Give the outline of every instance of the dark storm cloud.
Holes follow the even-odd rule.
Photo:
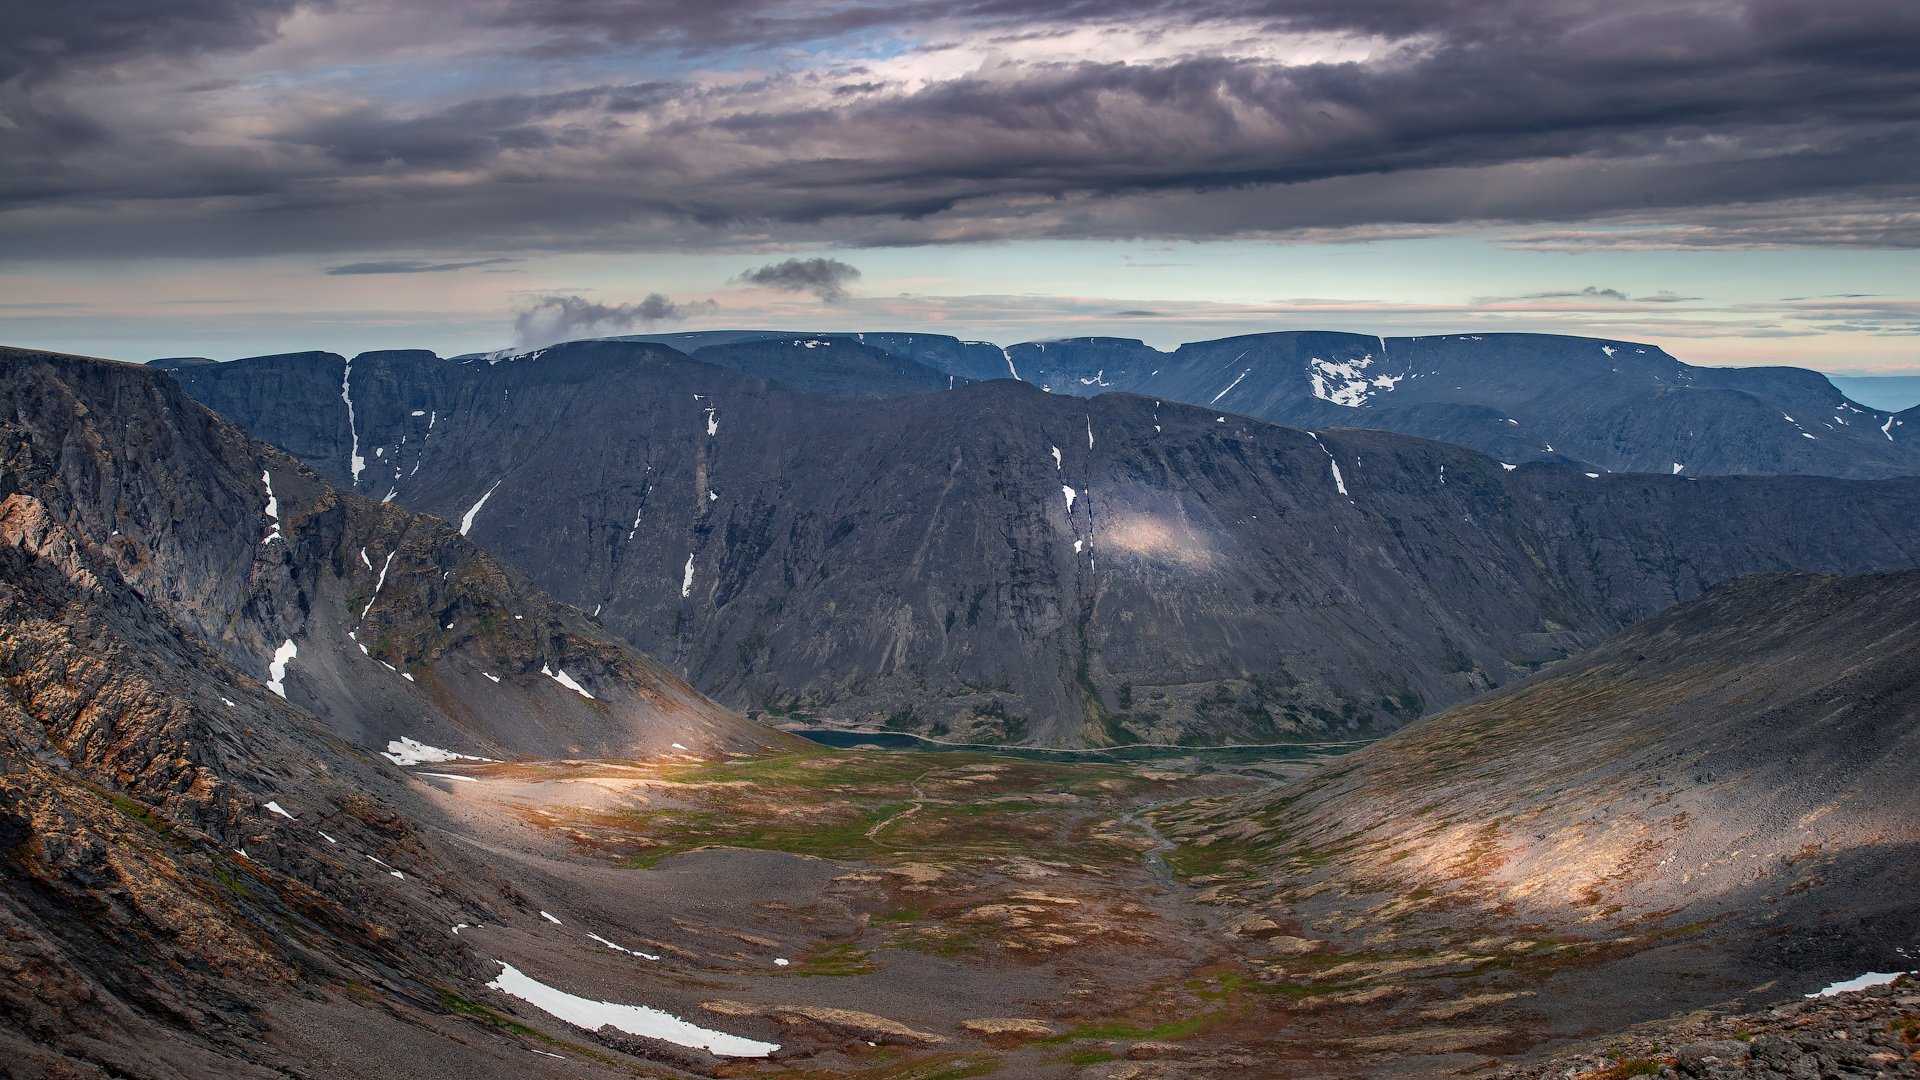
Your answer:
[[[944,243],[1032,237],[1275,237],[1328,240],[1433,234],[1485,222],[1526,224],[1516,247],[1920,246],[1920,64],[1920,4],[1736,0],[1594,6],[1556,0],[1294,0],[1201,4],[998,0],[937,4],[499,0],[462,10],[477,34],[509,26],[515,53],[678,52],[677,74],[704,51],[820,43],[813,68],[799,62],[739,81],[675,78],[538,93],[494,93],[418,107],[371,95],[277,108],[242,142],[207,139],[208,99],[243,92],[193,76],[190,108],[125,129],[71,77],[101,58],[175,56],[198,26],[206,48],[242,49],[270,37],[282,8],[190,1],[174,8],[123,1],[115,19],[10,14],[50,28],[11,40],[16,68],[34,56],[44,89],[0,102],[0,248],[24,255],[429,250],[454,263],[468,250],[607,250],[830,240],[857,245]],[[859,63],[834,64],[836,37],[878,30],[911,40],[921,26],[947,28],[940,50],[991,37],[1029,43],[1094,24],[1218,36],[1158,59],[1098,60],[1082,48],[1053,55],[989,57],[944,76],[910,79],[849,44]],[[1254,47],[1306,32],[1373,37],[1347,60],[1294,61]],[[542,65],[498,62],[492,83],[510,90]],[[143,46],[125,29],[145,19],[157,33]]]
[[[132,57],[176,56],[249,47],[270,40],[283,19],[300,0],[75,0],[71,2],[20,0],[0,5],[0,82],[42,76]]]
[[[781,262],[765,265],[742,273],[735,280],[741,282],[784,291],[811,293],[824,302],[836,303],[849,298],[847,286],[861,277],[861,271],[846,262],[829,258],[791,258]]]
[[[352,263],[327,267],[325,273],[330,276],[405,274],[445,272],[511,263],[519,260],[497,257],[484,259],[456,262],[432,262],[415,259],[384,260]]]
[[[629,304],[603,304],[575,295],[547,295],[536,299],[516,313],[514,322],[516,342],[524,349],[586,336],[601,335],[683,319],[696,312],[714,309],[717,305],[712,300],[678,303],[659,293],[651,293],[639,301]]]

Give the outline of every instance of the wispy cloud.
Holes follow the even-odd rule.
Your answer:
[[[520,260],[504,257],[452,262],[433,262],[416,259],[398,259],[357,262],[326,267],[325,274],[334,276],[435,273],[515,263]]]
[[[714,310],[718,305],[710,299],[685,303],[676,302],[659,293],[653,293],[636,302],[627,304],[603,304],[575,295],[549,295],[540,297],[515,314],[514,323],[516,343],[520,348],[530,348],[585,336],[605,335],[635,328],[682,320],[695,313]]]

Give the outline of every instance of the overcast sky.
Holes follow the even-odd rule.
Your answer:
[[[556,333],[733,326],[929,330],[1002,341],[1105,332],[1163,344],[1265,328],[1325,327],[1386,334],[1528,329],[1650,340],[1695,363],[1796,363],[1833,372],[1920,372],[1920,5],[1908,0],[1107,0],[769,2],[764,0],[482,0],[448,5],[384,0],[71,0],[0,5],[0,341],[124,357],[418,346],[453,354]]]

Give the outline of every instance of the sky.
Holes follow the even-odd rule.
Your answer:
[[[0,5],[0,342],[122,358],[427,347],[447,355],[605,333],[745,327],[937,331],[1002,343],[1090,333],[1137,337],[1157,345],[1272,329],[1326,328],[1387,335],[1518,330],[1652,341],[1695,364],[1794,364],[1838,374],[1920,374],[1920,7],[1909,0],[894,0],[469,0],[75,0]]]

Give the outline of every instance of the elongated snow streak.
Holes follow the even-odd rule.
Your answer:
[[[1332,474],[1338,493],[1349,498],[1350,502],[1353,501],[1346,487],[1336,459],[1331,450],[1327,448],[1315,432],[1307,432],[1310,436],[1329,458]]]
[[[567,688],[590,700],[594,699],[593,695],[584,688],[561,669],[550,669],[549,665],[543,664],[542,673]]]
[[[278,503],[272,487],[270,471],[263,470],[262,479],[267,495],[264,513],[272,522],[270,530],[260,543],[265,544],[283,538],[278,512]]]
[[[689,598],[694,577],[694,554],[690,553],[685,567],[681,594],[683,598]]]
[[[501,481],[497,480],[480,498],[462,517],[460,528],[461,535],[467,535],[474,522],[476,516],[494,491],[499,485]]]
[[[1088,447],[1090,451],[1094,448],[1094,436],[1090,416],[1087,419],[1087,427]]]
[[[721,1057],[766,1057],[780,1046],[704,1028],[657,1009],[587,999],[547,986],[503,962],[501,974],[487,986],[520,999],[589,1033],[608,1025],[631,1034],[704,1050]]]
[[[378,596],[383,586],[395,552],[389,552],[384,561],[379,573],[373,593],[363,608],[361,619],[365,619]]]
[[[1889,414],[1886,424],[1880,429],[1887,438],[1891,441],[1893,440],[1890,430],[1895,421],[1895,417],[1891,414]]]
[[[265,804],[265,809],[272,813],[286,818],[289,820],[297,820],[294,816],[283,808],[275,801],[270,801]]]
[[[345,405],[349,423],[351,443],[350,456],[350,471],[353,482],[357,485],[366,463],[359,451],[354,408],[350,395],[350,383],[351,361],[347,361],[343,372],[342,399]]]
[[[710,407],[705,410],[707,415],[707,421],[706,426],[708,437],[713,437],[717,435],[717,408]]]
[[[657,961],[661,958],[658,955],[632,950],[616,944],[596,934],[589,933],[587,937],[611,949],[648,960]]]
[[[1017,380],[1021,379],[1011,358],[1009,350],[1004,347],[1001,350],[1003,357],[1008,366],[1011,377]]]
[[[1233,389],[1249,374],[1251,369],[1246,369],[1241,372],[1228,386],[1217,394],[1210,400],[1209,404],[1216,403],[1223,397]]]
[[[1067,513],[1071,515],[1074,503],[1077,493],[1073,487],[1066,485],[1062,485],[1062,488],[1066,503],[1067,509]]]
[[[1056,446],[1050,447],[1051,453],[1055,462],[1057,471],[1063,467],[1062,456],[1060,449]]]
[[[373,568],[365,547],[360,549],[360,556],[366,568],[371,572]]]
[[[297,645],[289,638],[276,650],[270,663],[269,678],[265,683],[266,688],[285,700],[286,696],[284,682],[289,662],[297,656]]]

